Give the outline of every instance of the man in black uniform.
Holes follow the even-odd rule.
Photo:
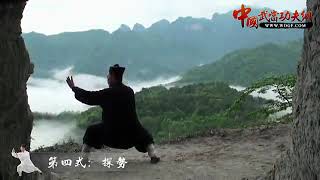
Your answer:
[[[139,122],[136,111],[134,92],[131,88],[122,83],[122,79],[125,69],[117,64],[109,68],[108,81],[109,87],[98,91],[87,91],[78,87],[74,84],[72,76],[67,78],[67,82],[69,86],[75,94],[75,98],[81,102],[90,105],[99,105],[102,109],[102,122],[97,124],[91,125],[88,127],[83,138],[83,144],[82,151],[85,160],[88,160],[88,156],[91,148],[101,149],[103,145],[113,148],[122,149],[128,149],[134,147],[140,152],[144,153],[148,152],[149,157],[151,158],[150,162],[155,163],[159,162],[160,158],[156,156],[154,148],[154,141],[152,136]]]

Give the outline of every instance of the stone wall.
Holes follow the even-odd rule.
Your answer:
[[[24,8],[26,4],[24,1],[19,2],[16,0],[15,2],[7,3],[1,1],[0,6],[0,102],[0,179],[7,180],[17,179],[16,166],[21,162],[11,156],[11,151],[13,147],[18,151],[21,144],[24,143],[28,145],[30,144],[30,138],[33,122],[32,114],[28,104],[28,97],[26,91],[26,83],[30,75],[33,71],[33,66],[30,60],[29,55],[26,49],[24,41],[21,35],[21,26],[20,26]]]

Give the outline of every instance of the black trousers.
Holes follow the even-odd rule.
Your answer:
[[[83,143],[88,145],[97,149],[102,149],[103,145],[107,146],[111,148],[124,149],[128,149],[134,147],[140,152],[147,153],[147,145],[154,143],[152,135],[144,128],[140,124],[135,127],[125,128],[114,128],[106,126],[103,122],[91,125],[87,128],[83,138]]]

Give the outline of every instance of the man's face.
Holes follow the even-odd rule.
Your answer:
[[[107,76],[108,84],[110,86],[112,86],[115,82],[116,81],[114,75],[113,75],[109,73]]]

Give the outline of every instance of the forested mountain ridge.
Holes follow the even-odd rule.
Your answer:
[[[240,22],[234,19],[231,11],[224,14],[214,14],[211,19],[186,17],[181,17],[172,22],[165,20],[160,20],[147,28],[138,23],[131,29],[127,25],[122,25],[119,29],[111,33],[104,30],[91,30],[83,32],[67,32],[49,36],[35,32],[23,34],[31,58],[35,65],[35,71],[34,76],[51,76],[50,70],[55,69],[61,69],[73,66],[76,73],[87,73],[102,76],[104,76],[109,65],[118,63],[127,67],[126,78],[130,80],[148,80],[160,77],[169,77],[174,75],[178,75],[193,67],[203,64],[210,63],[220,58],[227,53],[243,48],[252,48],[265,43],[272,42],[281,42],[302,38],[303,30],[270,30],[250,28],[242,28]],[[252,13],[259,12],[259,9],[253,9]]]
[[[180,83],[193,83],[217,81],[221,81],[235,85],[247,86],[256,81],[267,77],[273,75],[296,74],[296,69],[298,61],[301,55],[302,45],[302,40],[297,40],[282,44],[268,43],[264,44],[255,48],[237,50],[227,54],[223,57],[215,62],[191,69],[182,76]]]

